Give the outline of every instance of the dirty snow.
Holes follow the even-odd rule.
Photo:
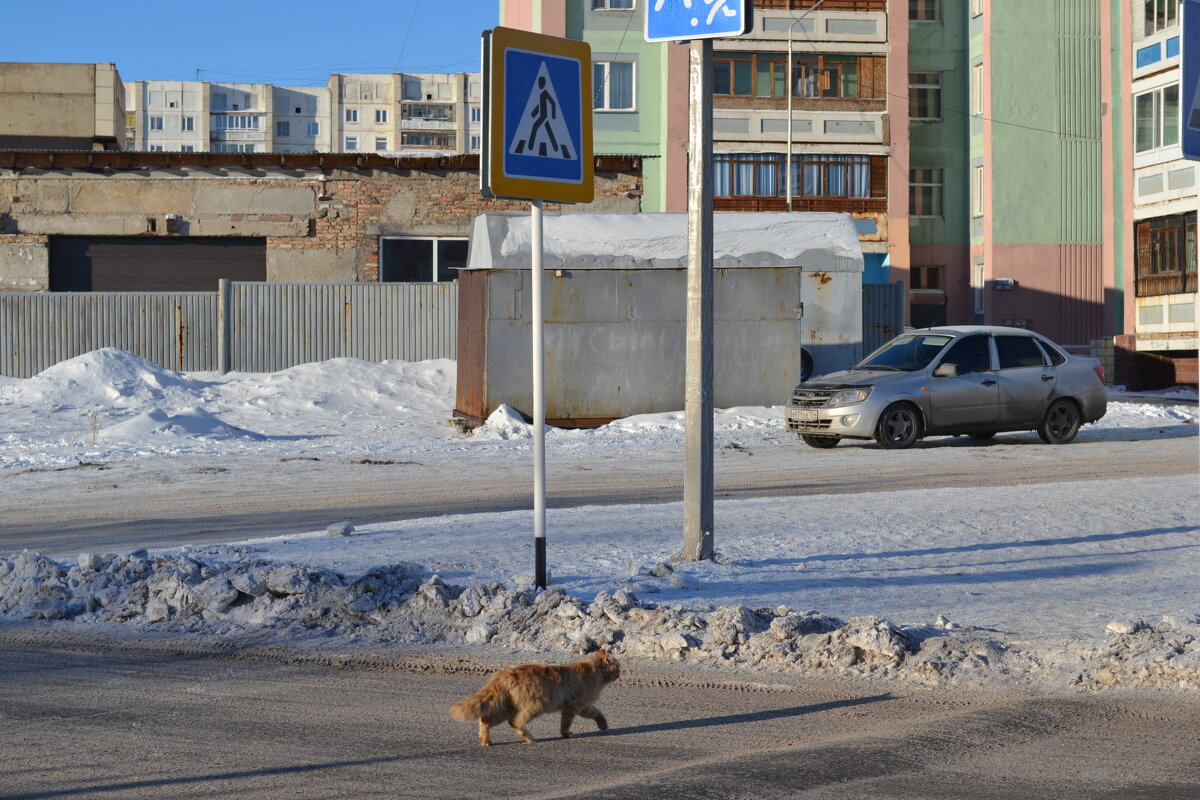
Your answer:
[[[444,643],[582,652],[603,644],[625,654],[696,662],[885,675],[933,683],[1010,681],[1088,687],[1146,685],[1200,690],[1200,504],[1195,477],[910,491],[717,501],[718,559],[690,564],[678,560],[681,503],[552,510],[549,516],[551,590],[531,590],[532,512],[450,515],[359,527],[337,525],[283,537],[147,553],[17,554],[0,559],[0,615],[236,636],[243,631],[332,632],[342,642]],[[64,362],[29,380],[0,379],[0,475],[77,463],[200,456],[259,466],[282,455],[312,457],[360,452],[435,453],[461,461],[465,472],[482,450],[498,457],[521,480],[529,466],[529,427],[513,409],[501,408],[472,436],[462,437],[445,423],[453,403],[453,361],[370,363],[343,359],[266,374],[179,374],[117,350],[101,350]],[[549,431],[550,458],[614,457],[630,461],[681,442],[684,416],[678,412],[631,417],[591,431]],[[1126,443],[1132,430],[1147,447],[1158,437],[1197,436],[1195,394],[1151,399],[1114,391],[1107,417],[1082,431],[1080,441]],[[783,437],[782,409],[721,409],[716,416],[717,440],[746,448],[774,446]],[[863,449],[864,464],[888,454]],[[937,456],[953,463],[956,448],[945,448]]]

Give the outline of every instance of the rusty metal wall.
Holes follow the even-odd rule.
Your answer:
[[[276,371],[300,364],[342,357],[372,361],[456,358],[457,333],[457,284],[346,283],[338,284],[233,282],[230,288],[229,369],[249,372]],[[178,372],[218,370],[218,292],[145,293],[99,292],[95,293],[0,293],[0,375],[25,379],[54,364],[103,347],[121,348]]]
[[[392,359],[416,361],[434,358],[456,358],[457,333],[457,286],[453,283],[276,283],[234,282],[231,287],[231,335],[230,370],[249,372],[273,372],[300,364],[344,357],[378,362]]]
[[[903,331],[904,327],[904,305],[905,295],[903,282],[885,284],[864,284],[862,288],[863,352],[864,357]]]
[[[105,347],[120,348],[177,371],[211,370],[215,365],[216,293],[210,292],[144,293],[107,292],[101,293],[0,293],[0,375],[28,378],[59,362]]]

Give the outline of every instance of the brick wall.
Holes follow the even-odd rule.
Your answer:
[[[1114,338],[1113,359],[1113,373],[1109,378],[1111,383],[1124,386],[1131,391],[1148,391],[1167,388],[1178,385],[1197,386],[1198,360],[1196,351],[1162,352],[1137,351],[1135,335],[1123,335]]]

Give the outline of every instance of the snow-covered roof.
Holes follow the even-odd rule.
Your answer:
[[[799,265],[805,269],[847,272],[862,272],[863,257],[851,215],[834,213],[752,213],[730,212],[714,214],[714,265],[718,267],[766,267]],[[543,264],[545,268],[608,269],[687,268],[687,214],[647,214],[573,213],[544,217]],[[467,269],[526,269],[531,265],[530,215],[484,213],[474,219]]]

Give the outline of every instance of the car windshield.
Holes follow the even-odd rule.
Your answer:
[[[953,337],[942,334],[908,334],[898,337],[877,350],[857,365],[857,369],[868,369],[900,371],[917,371],[925,368]]]

